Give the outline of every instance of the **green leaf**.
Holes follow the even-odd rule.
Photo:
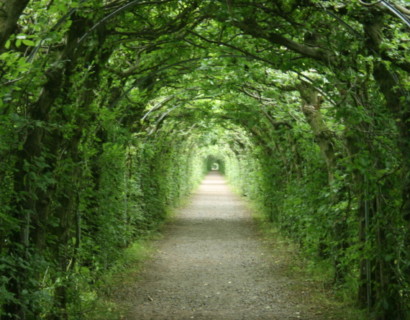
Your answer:
[[[35,46],[35,42],[31,40],[25,39],[21,41],[23,42],[22,43],[27,46]]]

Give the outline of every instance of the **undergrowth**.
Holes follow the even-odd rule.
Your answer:
[[[148,234],[142,239],[135,242],[129,247],[124,249],[120,257],[111,269],[102,274],[98,282],[93,286],[95,298],[93,308],[86,317],[86,319],[93,320],[104,320],[113,319],[111,320],[123,319],[129,306],[122,302],[118,295],[124,294],[124,292],[131,289],[134,281],[138,277],[138,273],[146,260],[150,258],[154,252],[153,241],[161,236],[159,229]]]
[[[155,252],[154,241],[161,239],[164,226],[174,219],[177,212],[176,208],[167,208],[164,218],[154,229],[147,231],[143,237],[133,243],[122,251],[119,258],[111,268],[103,272],[95,285],[87,288],[81,294],[84,296],[89,296],[91,301],[89,310],[83,319],[92,320],[120,320],[124,318],[128,311],[132,306],[127,303],[128,299],[121,299],[121,295],[127,295],[132,289],[145,262],[150,259]],[[179,209],[184,207],[189,203],[191,196],[186,196],[179,200],[177,208]],[[194,192],[198,186],[194,187]]]
[[[256,204],[247,202],[264,242],[269,248],[276,263],[283,265],[282,271],[291,279],[296,279],[298,284],[292,289],[296,292],[306,290],[305,286],[308,285],[312,301],[318,302],[323,306],[324,312],[329,312],[329,319],[358,320],[363,320],[368,319],[364,311],[357,308],[354,301],[351,296],[351,288],[333,286],[333,281],[334,269],[330,261],[314,260],[303,252],[298,244],[288,237],[284,236],[277,227],[258,211]]]

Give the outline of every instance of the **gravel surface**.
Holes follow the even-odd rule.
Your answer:
[[[223,177],[217,173],[211,173],[204,181],[189,203],[165,229],[164,236],[156,245],[157,250],[153,258],[146,262],[135,285],[128,289],[128,297],[123,297],[131,302],[132,306],[130,312],[124,319],[134,320],[147,319],[236,319],[331,319],[324,318],[307,297],[309,292],[292,292],[292,280],[282,272],[258,234],[249,212],[241,199],[230,191]]]

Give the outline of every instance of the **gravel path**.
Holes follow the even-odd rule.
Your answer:
[[[165,230],[164,238],[158,241],[156,255],[146,263],[141,272],[139,281],[131,288],[127,289],[131,292],[132,305],[131,312],[125,319],[133,320],[148,319],[210,319],[214,320],[245,319],[323,319],[315,311],[315,307],[306,303],[301,297],[304,293],[295,293],[289,289],[291,280],[280,272],[275,273],[278,268],[258,235],[249,213],[241,199],[230,191],[223,177],[216,173],[210,173],[193,197],[191,203],[183,209]]]

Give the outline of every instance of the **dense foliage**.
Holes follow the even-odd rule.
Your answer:
[[[318,263],[326,262],[333,275],[333,285],[347,294],[374,319],[409,319],[410,283],[410,79],[410,11],[405,1],[346,1],[292,0],[268,1],[256,0],[230,1],[165,0],[157,1],[127,0],[0,0],[0,319],[86,319],[92,297],[89,289],[98,278],[121,254],[120,250],[153,229],[164,219],[167,209],[175,205],[194,188],[204,173],[216,164],[243,193],[258,204],[269,220],[301,246],[302,250]]]

